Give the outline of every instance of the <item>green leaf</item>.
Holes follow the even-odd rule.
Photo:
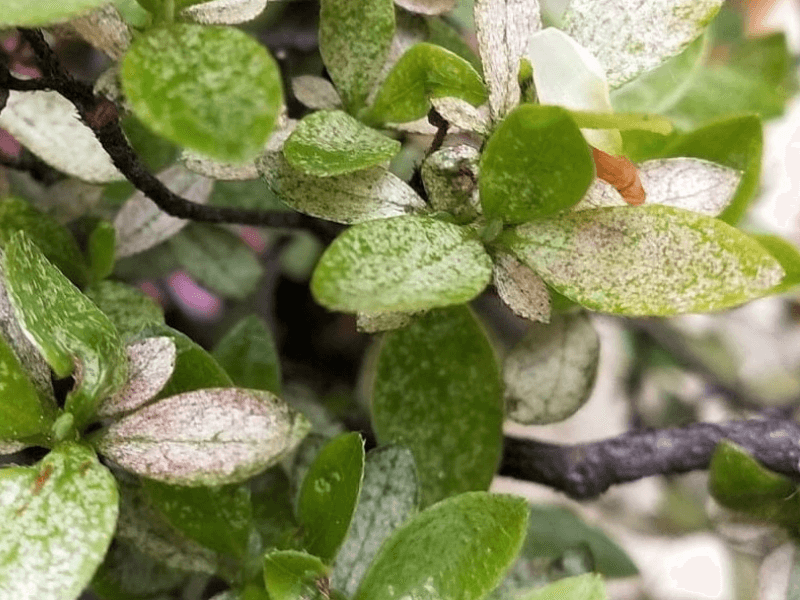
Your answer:
[[[428,217],[409,217],[378,220],[357,225],[345,231],[328,247],[318,263],[311,280],[311,290],[318,302],[331,309],[353,312],[411,311],[463,303],[477,296],[486,286],[491,276],[491,260],[473,233],[464,228]]]
[[[291,491],[291,484],[285,472],[279,467],[274,467],[248,481],[252,491],[251,497],[252,501],[254,526],[260,535],[262,542],[262,547],[267,548],[273,547],[282,548],[296,547],[296,535],[298,528],[294,513],[293,499]]]
[[[76,425],[80,428],[90,421],[99,402],[122,386],[127,377],[127,360],[122,343],[111,321],[87,298],[76,289],[44,256],[25,234],[19,232],[7,243],[4,259],[4,268],[9,296],[21,326],[27,333],[58,377],[65,377],[77,370],[80,374],[74,387],[67,396],[65,409],[75,416]]]
[[[243,32],[232,28],[181,24],[174,24],[168,27],[151,29],[135,39],[122,62],[120,72],[123,91],[134,113],[146,126],[171,141],[221,160],[242,161],[253,157],[261,151],[273,128],[282,102],[282,93],[279,70],[266,48]]]
[[[33,3],[22,0],[4,0],[2,13],[0,15],[0,28],[19,27],[36,27],[67,20],[72,17],[91,10],[105,3],[105,0],[67,0],[56,2],[37,2]]]
[[[237,386],[268,391],[280,395],[281,379],[280,364],[274,340],[266,323],[255,314],[244,318],[234,325],[217,344],[212,355],[226,371]]]
[[[89,238],[88,250],[92,280],[96,282],[102,280],[111,275],[114,269],[116,240],[116,231],[113,225],[106,221],[100,221],[93,230]]]
[[[15,197],[8,197],[0,200],[0,248],[4,248],[15,233],[21,229],[39,247],[46,258],[62,271],[67,277],[78,285],[85,284],[87,276],[86,263],[73,236],[66,228],[51,217],[37,210],[26,201]]]
[[[607,577],[614,578],[630,577],[638,574],[638,570],[625,551],[609,538],[601,529],[588,525],[578,516],[566,508],[555,506],[535,506],[531,507],[528,531],[521,555],[523,560],[542,558],[557,559],[569,550],[584,547],[588,548],[594,560],[596,571]]]
[[[319,558],[300,551],[287,550],[270,552],[264,555],[264,578],[267,591],[271,600],[295,600],[299,598],[317,599],[322,597],[316,584],[328,576],[328,568]]]
[[[39,600],[56,600],[78,597],[103,559],[114,533],[118,512],[118,491],[113,476],[98,460],[91,450],[79,444],[71,443],[57,447],[34,467],[7,467],[0,470],[0,497],[4,498],[0,506],[0,598],[35,598]]]
[[[297,516],[304,529],[304,547],[327,563],[333,559],[346,536],[358,501],[364,474],[364,448],[363,441],[358,433],[346,433],[334,438],[322,448],[303,479],[297,504]]]
[[[391,70],[380,87],[374,102],[365,115],[367,121],[381,123],[404,123],[425,117],[430,108],[430,98],[447,97],[458,97],[477,107],[487,100],[487,92],[481,77],[467,61],[446,49],[427,43],[420,43],[413,46],[403,54]]]
[[[788,291],[796,286],[800,283],[800,252],[796,246],[783,238],[775,235],[757,235],[750,235],[775,258],[781,265],[785,273],[783,280],[770,291],[773,293],[782,293]]]
[[[580,211],[523,225],[504,234],[501,241],[557,291],[584,306],[598,311],[629,315],[647,315],[660,316],[691,312],[703,312],[731,307],[765,295],[784,275],[779,263],[754,240],[721,221],[691,212],[669,207],[656,205],[635,208],[623,207]]]
[[[501,217],[507,222],[518,223],[548,215],[571,207],[581,199],[594,178],[594,165],[589,147],[567,111],[558,107],[531,105],[522,105],[511,112],[498,126],[486,145],[481,159],[479,185],[481,201],[485,215]]]
[[[191,486],[213,486],[240,482],[262,471],[279,460],[296,446],[310,428],[306,419],[270,392],[232,388],[211,388],[175,395],[148,405],[126,416],[93,435],[92,441],[100,451],[122,467],[142,476],[172,484]]]
[[[152,298],[139,290],[127,284],[114,281],[104,280],[93,284],[84,291],[86,295],[110,320],[123,338],[130,338],[146,327],[153,324],[164,324],[164,317],[163,310]]]
[[[591,573],[562,579],[547,586],[519,596],[519,600],[607,600],[608,597],[602,576]]]
[[[419,475],[422,505],[427,506],[444,498],[467,491],[487,489],[495,472],[501,455],[503,410],[501,379],[494,352],[482,327],[465,305],[430,312],[403,329],[390,332],[384,337],[375,372],[372,405],[373,427],[380,444],[395,443],[410,449],[414,455]]]
[[[163,513],[171,525],[204,546],[221,553],[231,555],[243,560],[247,552],[249,537],[253,522],[250,489],[243,485],[232,485],[216,487],[179,487],[151,480],[144,480],[144,488],[152,505]]]
[[[785,32],[778,32],[755,38],[743,38],[732,49],[729,63],[746,72],[756,74],[769,84],[785,91],[794,91],[797,86],[797,75],[791,49]]]
[[[588,399],[593,388],[599,357],[599,340],[590,320],[584,313],[553,315],[550,324],[534,323],[522,341],[513,348],[504,360],[505,397],[508,417],[517,422],[528,424],[542,424],[562,421],[576,412]]]
[[[358,585],[382,544],[395,530],[416,513],[418,496],[417,474],[413,456],[408,449],[396,446],[388,446],[370,451],[367,455],[361,493],[349,533],[337,555],[330,583],[349,597],[355,593]]]
[[[425,203],[409,185],[383,167],[372,167],[361,171],[321,178],[304,174],[292,168],[279,153],[263,155],[257,162],[257,166],[272,192],[285,203],[296,210],[314,216],[341,223],[350,224],[419,212],[426,208]]]
[[[169,243],[176,258],[187,271],[202,284],[223,296],[239,299],[245,298],[254,291],[263,274],[263,268],[248,246],[235,234],[218,226],[204,223],[190,223],[179,233],[170,239]]]
[[[20,363],[12,349],[0,334],[0,399],[0,441],[18,440],[46,432],[54,420],[55,415],[51,405],[40,398],[36,389]]]
[[[456,25],[452,24],[456,21],[451,22],[452,13],[444,17],[425,17],[425,24],[428,30],[428,37],[426,41],[434,45],[442,47],[459,56],[471,64],[476,71],[480,74],[482,70],[481,61],[473,49],[466,41]]]
[[[725,507],[744,512],[757,518],[786,525],[796,530],[800,512],[800,498],[797,484],[784,476],[769,470],[762,465],[741,447],[731,442],[724,440],[717,445],[709,467],[709,490],[715,500]]]
[[[320,111],[309,114],[301,120],[283,146],[283,153],[290,165],[305,174],[321,177],[343,174],[386,163],[400,150],[401,144],[364,125],[343,111]]]
[[[354,115],[364,104],[388,57],[395,30],[395,10],[392,0],[322,0],[320,4],[319,49],[325,65],[349,112]]]
[[[388,597],[431,598],[457,598],[465,600],[479,600],[496,586],[518,552],[524,537],[528,508],[525,499],[504,495],[493,495],[483,492],[461,494],[438,503],[421,513],[395,532],[383,545],[361,584],[354,600],[383,600]]]

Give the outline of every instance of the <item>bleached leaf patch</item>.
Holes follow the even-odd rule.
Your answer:
[[[395,0],[395,4],[409,11],[421,14],[430,15],[438,15],[453,9],[456,4],[456,0]]]
[[[383,331],[388,331],[401,328],[409,324],[413,319],[415,313],[401,312],[393,311],[395,312],[358,312],[356,316],[356,324],[357,330],[363,333],[375,333]]]
[[[114,224],[117,234],[116,257],[120,258],[144,251],[168,239],[184,228],[189,221],[171,216],[164,212],[142,192],[137,191],[122,207],[115,217]],[[209,199],[213,186],[212,180],[189,171],[178,164],[161,171],[158,177],[170,190],[190,201],[204,205]]]
[[[572,0],[563,17],[565,31],[596,57],[605,67],[609,83],[613,87],[617,87],[642,73],[657,67],[670,57],[678,54],[691,42],[700,35],[722,5],[723,0],[649,0],[645,2],[631,2],[627,0]]]
[[[449,97],[444,97],[440,98],[431,98],[432,105],[441,116],[452,125],[460,129],[478,134],[484,136],[488,133],[489,127],[489,116],[487,111],[482,110],[485,106],[479,107],[475,107],[461,98]]]
[[[189,20],[202,24],[235,24],[249,21],[257,17],[265,8],[268,0],[211,0],[213,1],[188,6],[181,11],[181,16]]]
[[[294,95],[300,102],[309,108],[316,110],[336,109],[341,107],[341,99],[337,91],[331,82],[321,77],[310,75],[302,75],[292,79],[291,84]]]
[[[124,176],[118,171],[90,128],[82,123],[74,106],[70,101],[54,91],[19,92],[11,90],[6,106],[0,113],[0,127],[4,128],[24,146],[46,163],[68,175],[93,183],[103,183],[125,180]]]
[[[127,346],[128,363],[129,367],[128,379],[123,388],[103,402],[98,409],[98,417],[110,417],[134,410],[153,397],[162,389],[169,379],[175,367],[176,355],[176,347],[172,339],[168,337],[155,337],[144,339]]]
[[[243,163],[231,163],[219,161],[206,157],[199,153],[186,149],[184,149],[181,155],[181,159],[185,167],[192,172],[202,175],[211,179],[227,181],[240,181],[257,179],[259,175],[253,160]]]
[[[114,5],[109,3],[85,15],[72,20],[69,24],[81,37],[94,47],[99,49],[115,61],[120,59],[130,45],[132,38],[127,25]]]
[[[506,253],[499,253],[495,258],[493,273],[493,283],[500,297],[514,313],[523,318],[539,322],[548,323],[550,319],[551,300],[549,292],[545,283],[535,272],[512,256]]]
[[[99,450],[124,468],[140,475],[168,483],[193,486],[216,485],[240,482],[267,468],[296,446],[308,430],[308,421],[270,392],[232,388],[210,388],[176,395],[147,406],[110,425],[99,437],[96,444]]]

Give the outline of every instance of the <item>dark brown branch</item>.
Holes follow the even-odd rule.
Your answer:
[[[342,230],[343,226],[293,212],[277,212],[202,205],[190,201],[172,192],[146,168],[129,144],[123,132],[117,115],[109,109],[110,102],[106,99],[95,96],[91,86],[75,80],[65,72],[39,31],[20,29],[22,36],[30,44],[40,63],[39,67],[45,75],[40,79],[24,80],[14,77],[4,68],[0,68],[0,87],[21,91],[40,90],[54,90],[72,102],[87,125],[91,127],[100,143],[109,155],[113,163],[128,180],[167,213],[173,216],[196,221],[237,224],[282,228],[297,228],[309,230],[328,243]]]
[[[550,486],[575,499],[589,499],[597,497],[613,485],[634,481],[648,476],[676,474],[708,468],[716,444],[723,439],[733,441],[743,447],[766,467],[800,482],[800,424],[790,420],[767,419],[735,421],[721,424],[699,423],[680,428],[634,431],[609,439],[585,444],[559,445],[528,439],[506,437],[500,475]]]

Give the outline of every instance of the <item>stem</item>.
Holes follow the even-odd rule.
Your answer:
[[[616,129],[621,131],[630,130],[637,130],[648,131],[662,135],[667,135],[672,132],[673,126],[670,120],[659,115],[644,113],[609,113],[585,111],[569,111],[571,116],[579,128],[592,129]]]

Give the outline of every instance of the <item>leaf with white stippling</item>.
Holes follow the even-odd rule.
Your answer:
[[[351,224],[420,212],[426,207],[425,203],[410,186],[384,168],[375,167],[341,175],[322,178],[304,174],[293,168],[281,154],[273,153],[262,156],[257,163],[257,167],[273,192],[284,202],[299,212],[341,223]]]
[[[689,312],[704,312],[728,308],[765,295],[784,277],[780,264],[754,240],[719,220],[672,207],[654,205],[634,208],[616,207],[580,211],[528,223],[503,233],[499,241],[561,294],[593,310],[618,314],[663,316]]]
[[[292,90],[296,98],[303,104],[309,108],[317,110],[334,109],[341,107],[341,99],[336,89],[330,81],[321,77],[310,75],[302,75],[292,79],[291,84]]]
[[[121,337],[130,338],[147,326],[155,323],[164,324],[164,317],[163,310],[152,298],[133,286],[117,281],[104,280],[94,284],[84,290],[84,294],[111,320]]]
[[[208,2],[204,2],[184,8],[180,13],[183,18],[202,24],[235,24],[245,22],[254,19],[263,12],[269,0],[213,0]]]
[[[38,2],[32,3],[25,0],[5,0],[3,4],[3,10],[0,14],[0,28],[15,27],[35,27],[63,21],[73,16],[94,8],[105,3],[105,0],[67,0],[56,2]]]
[[[253,161],[241,163],[233,163],[217,161],[206,157],[190,150],[184,150],[181,155],[181,159],[187,169],[199,174],[216,180],[233,181],[252,180],[258,178],[258,172]]]
[[[461,129],[483,135],[487,133],[489,129],[489,123],[488,114],[484,114],[480,108],[476,108],[468,102],[460,98],[448,97],[442,97],[440,98],[431,98],[432,105],[441,116],[452,125]]]
[[[104,401],[98,408],[98,416],[109,417],[132,411],[154,397],[162,389],[169,379],[175,367],[176,355],[175,344],[170,337],[152,337],[130,344],[125,348],[128,356],[129,370],[128,379],[122,389]]]
[[[117,245],[116,250],[117,258],[129,256],[146,250],[170,238],[187,225],[189,221],[166,214],[151,200],[143,192],[137,191],[123,206],[114,218],[114,225],[117,232]],[[158,177],[170,190],[192,202],[205,204],[210,196],[213,186],[213,181],[189,171],[178,164],[162,171]]]
[[[126,469],[147,477],[168,483],[193,486],[218,485],[243,481],[273,464],[296,446],[308,431],[309,425],[305,418],[269,392],[232,388],[210,388],[181,394],[160,400],[124,417],[99,433],[94,440],[98,450]]]
[[[575,413],[587,400],[591,392],[597,370],[599,355],[599,340],[587,316],[581,313],[554,315],[550,324],[533,324],[525,337],[506,357],[503,370],[507,416],[517,422],[527,424],[543,424],[561,421]]]
[[[359,224],[347,230],[330,245],[318,263],[311,280],[311,290],[318,302],[331,309],[352,312],[414,311],[466,302],[478,295],[488,283],[491,276],[491,260],[474,234],[467,229],[427,217],[398,217]]]
[[[124,176],[118,171],[90,128],[81,121],[73,104],[55,91],[20,92],[12,90],[5,107],[0,113],[0,127],[6,130],[24,146],[48,164],[65,173],[88,182],[101,183],[125,180]]]
[[[610,86],[616,87],[643,73],[659,66],[670,57],[676,55],[700,35],[722,5],[723,0],[650,0],[646,2],[632,3],[627,0],[572,0],[563,18],[565,31],[596,57],[605,68]]]
[[[433,153],[424,160],[421,170],[421,176],[432,207],[436,210],[451,212],[460,223],[473,221],[479,211],[476,180],[478,176],[478,164],[481,153],[471,145],[459,145],[446,147]]]
[[[0,598],[55,600],[78,597],[102,561],[114,534],[118,511],[118,493],[114,478],[89,448],[75,443],[58,446],[34,467],[13,467],[0,470],[0,569]]]
[[[520,63],[531,36],[541,28],[542,24],[539,4],[538,0],[477,0],[474,7],[475,26],[484,73],[489,90],[489,103],[493,119],[498,120],[520,103],[520,90],[518,80]]]
[[[20,325],[59,377],[64,377],[77,371],[76,384],[67,396],[65,409],[73,414],[79,427],[88,423],[100,401],[120,388],[126,380],[127,362],[122,343],[114,326],[104,314],[60,273],[22,232],[18,232],[7,244],[3,264],[8,295]]]
[[[546,323],[550,321],[551,300],[549,292],[545,283],[538,275],[511,255],[500,251],[495,258],[493,274],[493,283],[500,297],[511,309],[515,314],[529,320]]]
[[[400,149],[400,142],[391,139],[355,119],[342,111],[317,111],[303,118],[283,145],[283,153],[288,163],[303,174],[321,177],[340,175],[386,164]]]
[[[555,28],[548,28],[533,35],[527,47],[526,56],[529,60],[533,69],[533,79],[539,103],[550,105],[557,105],[571,110],[590,111],[602,113],[613,112],[604,68],[593,55],[565,33]],[[622,138],[616,129],[583,129],[582,132],[588,143],[608,153],[617,155],[622,153]]]
[[[124,54],[131,42],[131,32],[116,7],[112,4],[107,4],[88,14],[72,20],[69,24],[83,39],[96,48],[101,50],[113,60],[119,60]]]
[[[430,15],[438,15],[446,12],[454,8],[457,0],[394,0],[397,5],[409,11],[421,14]]]
[[[396,329],[404,327],[413,321],[414,313],[394,311],[386,312],[367,312],[361,311],[356,314],[356,327],[359,332],[366,333],[374,333]]]

